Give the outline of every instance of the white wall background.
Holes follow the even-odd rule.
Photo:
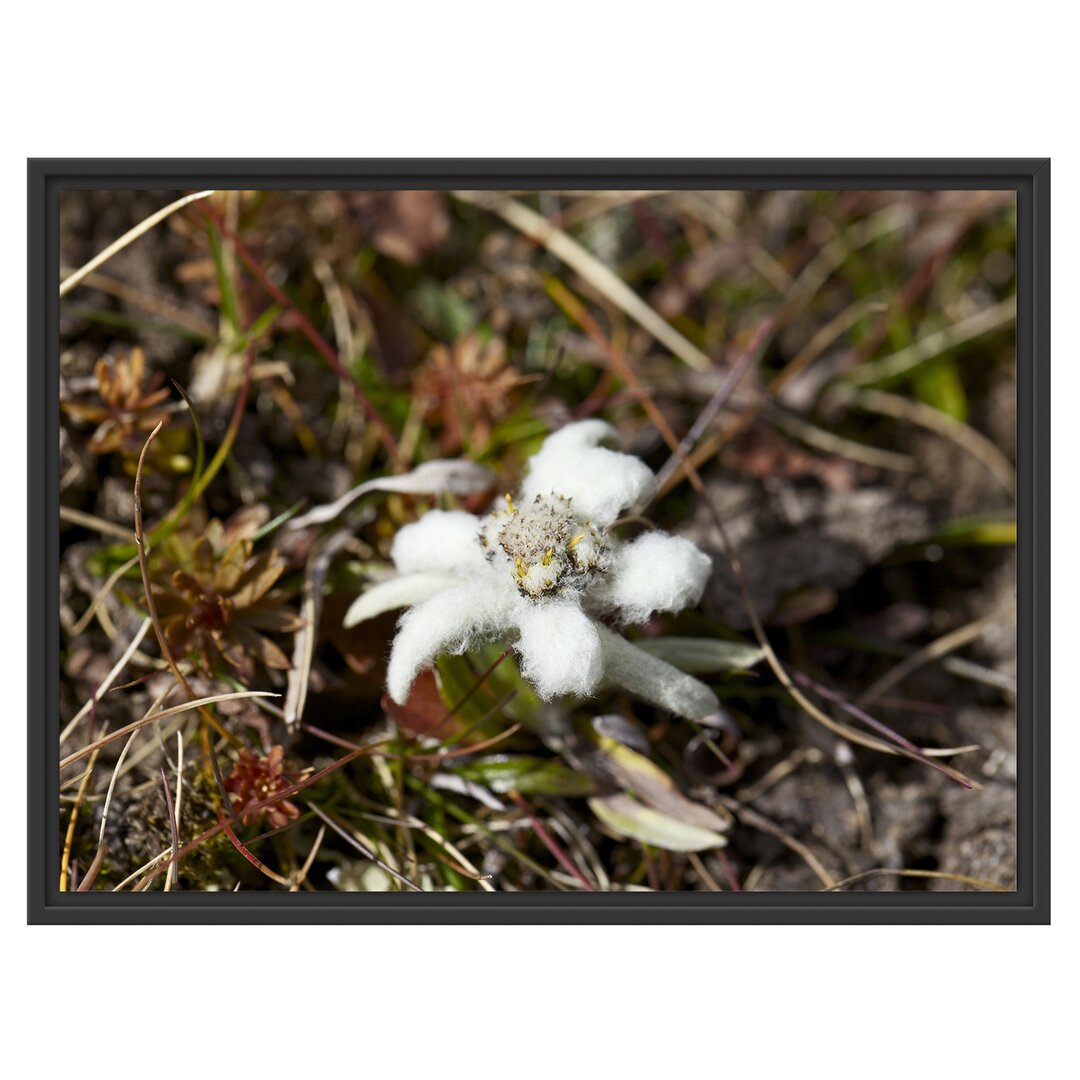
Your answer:
[[[1076,813],[1077,721],[1070,672],[1077,609],[1075,434],[1080,392],[1074,319],[1077,242],[1076,42],[1061,4],[773,2],[732,6],[670,0],[658,5],[458,3],[364,4],[101,3],[18,5],[5,13],[2,146],[3,456],[10,527],[0,528],[8,619],[1,623],[5,722],[2,847],[4,924],[1,1060],[16,1071],[80,1075],[333,1076],[954,1076],[1062,1076],[1075,1018]],[[1056,546],[1061,555],[1055,579],[1054,928],[295,928],[27,929],[24,902],[24,417],[25,157],[78,156],[1053,156]]]

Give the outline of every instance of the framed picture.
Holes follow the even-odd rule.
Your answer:
[[[1049,918],[1049,164],[1046,160],[750,161],[115,161],[38,160],[29,162],[29,922],[1047,922]]]

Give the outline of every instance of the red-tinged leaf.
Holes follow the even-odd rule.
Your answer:
[[[403,704],[398,704],[384,694],[382,701],[382,706],[387,715],[400,727],[414,735],[434,735],[440,738],[447,738],[463,730],[461,721],[455,716],[448,716],[449,711],[444,703],[435,671],[430,669],[421,673],[414,681],[407,701]]]

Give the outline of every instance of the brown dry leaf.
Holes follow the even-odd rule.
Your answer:
[[[441,192],[405,190],[401,191],[360,191],[344,193],[344,200],[349,215],[374,248],[382,254],[410,266],[415,265],[439,246],[448,234],[450,223],[445,197]]]
[[[150,431],[159,423],[168,424],[169,412],[160,406],[170,397],[170,391],[160,386],[164,377],[159,373],[146,380],[146,359],[143,349],[136,347],[126,353],[98,359],[94,370],[99,401],[89,402],[62,402],[62,408],[76,419],[98,425],[88,444],[88,449],[94,454],[106,454],[120,451],[126,454],[137,454]]]
[[[404,704],[398,705],[387,694],[382,697],[382,709],[401,728],[416,736],[434,735],[440,738],[447,738],[463,730],[463,725],[455,716],[448,716],[448,710],[443,700],[434,668],[428,669],[417,677]]]
[[[535,376],[522,375],[508,363],[505,343],[497,338],[485,342],[475,333],[465,333],[450,346],[440,345],[433,348],[412,379],[415,396],[425,404],[425,415],[441,432],[441,443],[444,453],[456,453],[466,446],[485,444],[490,436],[493,426],[513,409],[515,388],[534,380]]]
[[[838,491],[853,491],[858,485],[859,467],[853,462],[836,457],[826,457],[808,451],[779,433],[769,425],[759,423],[754,425],[733,441],[723,454],[723,464],[728,468],[756,479],[769,479],[780,476],[789,479],[815,477],[826,487]]]
[[[168,539],[152,571],[154,599],[168,643],[180,655],[192,657],[205,675],[216,675],[224,662],[246,684],[254,677],[256,661],[272,669],[287,670],[291,665],[286,655],[262,632],[289,633],[303,625],[303,620],[287,606],[285,594],[271,590],[285,568],[285,562],[274,549],[255,556],[250,538],[239,539],[221,549],[228,532],[218,521],[211,522],[202,536],[180,533]]]
[[[688,798],[679,791],[670,777],[647,757],[607,736],[597,735],[594,740],[602,758],[605,770],[615,782],[631,791],[647,805],[677,821],[695,828],[722,832],[727,829],[727,822],[711,809]]]

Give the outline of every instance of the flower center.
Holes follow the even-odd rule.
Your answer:
[[[605,547],[602,534],[586,519],[579,518],[572,512],[570,499],[560,496],[537,496],[529,507],[517,507],[507,494],[507,508],[490,514],[482,525],[481,542],[486,549],[489,561],[505,560],[515,583],[522,595],[535,599],[568,588],[582,590],[594,574],[602,572],[605,566]]]

